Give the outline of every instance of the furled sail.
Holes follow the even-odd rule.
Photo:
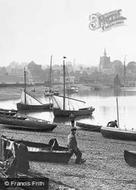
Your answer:
[[[22,104],[35,105],[41,105],[41,103],[35,98],[31,96],[31,95],[24,91],[22,91],[21,98],[21,102]],[[26,98],[26,103],[25,100],[25,96]]]
[[[68,110],[77,110],[81,108],[84,108],[85,106],[86,105],[82,102],[75,101],[74,99],[66,98],[65,99],[65,109]],[[54,108],[58,108],[63,109],[63,97],[55,96],[54,94],[53,98],[53,102]]]

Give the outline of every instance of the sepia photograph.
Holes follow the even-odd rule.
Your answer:
[[[129,190],[135,190],[136,188],[136,111],[136,52],[135,47],[136,43],[135,0],[121,0],[27,0],[0,0],[0,190]]]

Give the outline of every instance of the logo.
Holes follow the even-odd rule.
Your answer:
[[[31,178],[21,177],[19,178],[0,178],[0,189],[21,189],[19,188],[23,189],[21,188],[25,189],[23,188],[28,189],[34,189],[39,190],[44,189],[48,189],[49,183],[49,178],[43,177],[35,178]]]
[[[108,13],[101,15],[103,14],[97,13],[93,14],[89,16],[90,23],[89,24],[89,28],[94,31],[101,28],[103,32],[104,31],[105,31],[115,26],[124,24],[124,20],[126,20],[126,17],[121,16],[121,11],[122,11],[120,8],[119,10],[115,10]]]

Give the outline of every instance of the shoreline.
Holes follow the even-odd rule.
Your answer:
[[[86,160],[85,164],[79,165],[74,164],[75,156],[73,155],[68,164],[58,164],[45,162],[41,163],[35,162],[31,162],[30,166],[32,170],[37,171],[43,175],[57,182],[60,182],[66,186],[73,187],[76,189],[87,190],[93,189],[94,190],[100,189],[105,190],[109,189],[114,190],[122,189],[124,190],[131,189],[131,190],[135,189],[135,183],[132,181],[135,181],[135,168],[129,167],[126,163],[124,159],[124,150],[126,149],[131,150],[135,150],[135,142],[131,141],[127,142],[127,141],[116,140],[110,139],[106,139],[102,137],[101,133],[84,131],[78,129],[77,132],[78,133],[77,140],[79,148],[82,152],[83,156]],[[67,146],[67,137],[70,131],[71,126],[69,125],[58,124],[58,126],[53,132],[49,133],[45,133],[31,132],[15,130],[9,130],[0,128],[1,134],[11,137],[21,139],[46,143],[52,138],[56,138],[60,145]]]
[[[44,162],[30,162],[31,169],[40,173],[44,176],[49,178],[55,182],[57,188],[63,189],[67,189],[72,186],[74,189],[83,190],[120,190],[118,189],[129,190],[127,189],[136,190],[135,177],[135,168],[128,166],[124,159],[124,150],[136,150],[135,141],[124,141],[104,138],[100,133],[95,132],[85,131],[78,129],[77,132],[77,140],[79,149],[81,150],[86,161],[83,165],[76,165],[74,162],[76,157],[73,155],[68,164],[59,164]],[[71,127],[70,125],[59,124],[52,132],[43,133],[37,132],[18,130],[13,130],[4,128],[0,124],[0,133],[8,137],[13,137],[13,138],[39,142],[48,143],[51,138],[56,138],[59,144],[63,146],[67,146],[67,137],[70,131]],[[1,88],[0,100],[2,100],[2,96],[6,100],[7,96],[11,101],[11,97],[15,97],[20,98],[21,90],[23,89],[17,88]],[[36,93],[37,97],[43,94],[44,88],[38,87]],[[50,189],[55,190],[57,189],[54,186]],[[60,186],[62,182],[62,187]]]
[[[0,87],[0,101],[9,100],[15,100],[20,99],[22,90],[23,90],[23,87],[15,86],[13,87]],[[46,87],[42,85],[40,86],[33,86],[27,87],[27,90],[31,92],[34,96],[38,98],[38,97],[42,97],[44,94],[45,89]],[[81,92],[85,90],[90,91],[90,88],[83,85],[79,85],[79,88]],[[57,87],[62,94],[62,85],[60,85],[58,86],[57,84],[56,89]],[[35,92],[33,92],[33,89],[35,89]]]

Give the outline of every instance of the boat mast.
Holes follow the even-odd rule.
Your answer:
[[[124,88],[126,85],[126,57],[125,55],[124,62]]]
[[[114,79],[114,93],[116,97],[116,107],[117,111],[116,109],[117,113],[117,118],[118,126],[119,128],[119,111],[118,100],[118,96],[120,85],[120,81],[119,80],[118,73]]]
[[[119,126],[119,110],[118,101],[118,97],[116,97],[116,101],[117,111],[117,118],[118,128]]]
[[[26,103],[26,71],[24,67],[24,93],[25,105]]]
[[[63,57],[63,110],[65,110],[65,61],[66,57]]]
[[[52,87],[52,56],[51,54],[50,63],[50,90]]]

